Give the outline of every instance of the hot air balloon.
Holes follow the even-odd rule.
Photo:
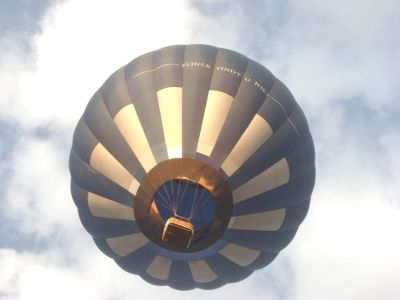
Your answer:
[[[205,45],[175,45],[142,55],[113,73],[92,97],[75,130],[70,156],[71,190],[82,224],[92,236],[97,247],[126,271],[140,276],[151,284],[166,285],[179,290],[187,290],[195,288],[211,289],[242,280],[257,270],[269,264],[292,239],[307,213],[315,179],[314,152],[313,142],[304,114],[285,85],[260,64],[234,51]]]

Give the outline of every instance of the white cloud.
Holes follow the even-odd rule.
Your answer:
[[[382,205],[372,196],[362,201],[349,202],[338,201],[328,194],[316,192],[316,198],[321,199],[324,195],[328,201],[320,203],[314,201],[307,220],[300,230],[299,235],[290,249],[296,276],[296,299],[387,299],[398,299],[399,290],[397,279],[400,269],[400,263],[397,258],[400,250],[400,239],[393,232],[400,227],[400,212],[389,205]]]
[[[7,110],[0,113],[19,120],[22,124],[28,127],[55,120],[61,126],[71,127],[78,119],[92,94],[113,71],[127,63],[135,57],[141,54],[170,44],[187,42],[187,25],[189,13],[184,1],[172,1],[164,2],[146,1],[141,3],[126,1],[68,1],[52,6],[42,23],[44,31],[33,38],[36,50],[34,70],[26,70],[20,58],[11,55],[4,59],[7,63],[2,74],[7,89],[0,101]],[[11,72],[17,76],[10,76]]]
[[[15,149],[10,159],[13,163],[12,168],[12,174],[7,183],[6,202],[9,218],[18,223],[18,227],[27,233],[37,235],[42,238],[51,236],[61,226],[68,229],[80,220],[76,216],[75,207],[71,201],[69,189],[68,157],[63,153],[59,154],[61,149],[55,147],[54,142],[47,140],[39,140],[29,136],[25,136],[15,145]]]

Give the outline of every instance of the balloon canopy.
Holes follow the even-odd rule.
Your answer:
[[[313,143],[304,114],[285,85],[260,64],[234,51],[203,45],[175,45],[142,55],[113,73],[93,96],[75,130],[70,157],[71,190],[82,224],[91,235],[99,249],[114,260],[123,269],[155,285],[167,285],[176,289],[185,290],[196,288],[211,289],[244,279],[256,270],[267,266],[292,239],[307,213],[315,180],[314,151]]]

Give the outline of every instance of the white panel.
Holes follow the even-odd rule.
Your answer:
[[[259,256],[261,252],[257,250],[252,249],[235,244],[231,243],[228,243],[219,253],[235,263],[240,266],[245,267],[249,265],[255,261]]]
[[[88,203],[89,209],[93,216],[100,217],[118,219],[131,220],[135,220],[133,208],[119,203],[104,197],[88,192]]]
[[[199,261],[188,261],[189,265],[192,275],[194,281],[200,283],[207,283],[213,281],[217,279],[217,276],[209,266],[206,261],[202,260],[197,260]]]
[[[289,173],[289,167],[286,158],[284,158],[279,161],[261,173],[233,191],[233,201],[235,204],[257,195],[268,191],[285,184],[288,183],[290,174]]]
[[[146,271],[148,274],[154,278],[161,280],[167,280],[169,277],[171,266],[171,260],[167,258],[160,256],[157,255],[147,268]]]
[[[169,159],[174,158],[178,158],[182,157],[182,87],[169,87],[158,91],[157,94],[161,116],[165,140]]]
[[[218,91],[210,90],[208,96],[202,124],[201,130],[197,147],[197,152],[209,156],[214,148],[215,144],[225,122],[231,106],[233,99],[233,97],[225,93]]]
[[[237,169],[255,153],[268,139],[273,133],[271,128],[268,122],[263,118],[257,114],[256,114],[251,122],[232,150],[223,163],[221,167],[228,176],[230,176],[237,171]]]
[[[136,195],[136,193],[140,185],[140,183],[135,179],[136,180],[132,180],[130,185],[129,187],[129,191],[134,195]]]
[[[127,235],[111,238],[106,239],[106,241],[110,248],[117,254],[122,257],[123,257],[133,252],[147,244],[150,241],[141,233],[137,233],[133,234]]]
[[[228,228],[233,229],[245,230],[268,231],[275,231],[279,229],[283,223],[285,219],[286,209],[284,208],[275,210],[269,211],[253,214],[244,215],[232,217],[228,226]]]
[[[139,184],[137,180],[121,165],[103,145],[99,143],[94,148],[90,158],[90,165],[96,170],[111,180],[135,195]]]
[[[143,129],[133,104],[129,104],[120,110],[114,117],[114,121],[118,128],[139,161],[147,172],[156,165],[156,161],[154,157]]]

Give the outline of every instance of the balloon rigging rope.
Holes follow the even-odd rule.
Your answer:
[[[149,178],[150,183],[158,195],[160,195],[161,199],[158,200],[161,200],[159,201],[164,200],[166,204],[167,205],[170,207],[166,207],[171,210],[172,210],[172,208],[165,197],[163,197],[163,196],[156,188],[150,177]],[[150,194],[147,190],[146,193],[150,195]],[[153,196],[151,197],[154,197],[154,193]]]
[[[170,210],[173,211],[174,211],[174,208],[171,202],[169,202],[159,191],[157,187],[156,192],[159,196],[160,194],[160,196],[165,202],[169,207]],[[158,175],[160,180],[161,180],[161,175],[160,171],[156,169],[156,171]],[[164,189],[166,190],[164,183],[163,185]],[[167,194],[168,196],[168,191]]]
[[[164,202],[158,201],[158,205],[159,204],[163,206],[169,210],[171,210],[171,208],[168,204],[168,207]]]
[[[190,212],[189,220],[191,220],[193,215],[193,209],[195,205],[196,201],[197,193],[199,184],[198,183],[197,181],[196,186],[194,198]]]
[[[176,205],[177,209],[178,209],[179,205],[178,199],[179,201],[180,188],[181,182],[182,181],[178,180],[178,186],[177,190]]]
[[[181,203],[184,197],[187,190],[188,184],[189,186],[189,181],[187,181],[186,185],[183,191],[182,195],[180,199],[178,199],[178,205]]]
[[[177,215],[179,206],[181,205],[187,192],[190,181],[188,180],[181,194],[181,181],[183,180],[178,180],[177,194],[175,198],[175,193],[173,180],[171,180],[168,190],[165,184],[163,184],[163,188],[166,194],[166,198],[157,188],[155,193],[160,196],[158,198],[158,203],[174,213],[175,217]],[[203,219],[200,213],[201,210],[208,205],[208,201],[201,202],[206,194],[206,190],[205,188],[199,193],[198,189],[200,185],[197,181],[196,186],[194,197],[190,211],[189,220],[192,220],[195,216],[199,219]],[[161,181],[161,172],[157,169],[157,175]],[[156,186],[151,182],[154,188]],[[170,168],[168,168],[170,174]]]
[[[170,184],[172,193],[172,197],[171,195],[172,201],[174,214],[175,216],[177,211],[177,207],[174,197],[174,193],[173,182],[174,181],[170,180]],[[171,170],[169,161],[167,162],[168,166],[169,177],[172,178],[171,174]]]
[[[158,200],[160,200],[159,203],[163,203],[160,201],[163,200],[165,204],[164,206],[168,208],[169,210],[173,211],[173,208],[166,198],[157,190],[156,193],[162,198]]]
[[[283,106],[277,99],[270,95],[272,93],[270,92],[267,97],[267,98],[269,97],[271,99],[280,106],[281,109],[291,126],[295,131],[298,136],[299,134],[298,130],[292,121],[289,117],[288,113],[287,112]]]
[[[193,216],[193,213],[196,212],[196,209],[199,203],[201,203],[201,200],[205,192],[205,189],[202,185],[203,190],[198,200],[197,198],[196,200],[197,194],[197,192],[199,185],[202,186],[199,184],[199,180],[200,180],[198,177],[196,184],[196,188],[194,200],[192,204],[192,208],[191,208],[189,220],[191,220]],[[201,168],[201,171],[204,171],[204,164]]]
[[[195,212],[193,213],[195,214],[191,215],[191,218],[196,215],[197,210],[195,209],[199,208],[199,210],[207,204],[207,202],[205,202],[201,205],[198,208],[198,204],[201,203],[202,198],[204,197],[205,193],[206,190],[204,188],[203,191],[201,193],[196,205],[192,211],[192,213]]]
[[[206,200],[205,202],[204,202],[198,207],[199,209],[209,204],[208,203]],[[201,197],[200,195],[199,203],[201,203],[201,201],[200,201],[203,197],[205,194],[205,188],[202,192]],[[197,207],[198,206],[194,207],[197,208]]]
[[[175,214],[175,211],[176,213],[175,208],[173,205],[173,200],[172,202],[166,187],[164,183],[163,185],[162,185],[166,193],[168,200],[168,204],[169,202],[172,206],[172,208]]]

